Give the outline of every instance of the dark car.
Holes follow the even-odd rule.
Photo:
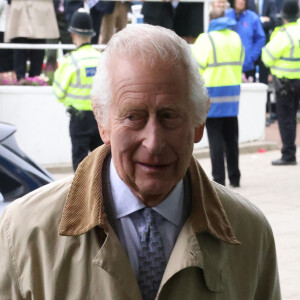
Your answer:
[[[16,126],[0,122],[0,200],[2,197],[4,201],[11,201],[24,195],[27,193],[53,181],[54,179],[49,172],[40,166],[27,156],[19,147],[15,139],[14,134],[17,131]]]

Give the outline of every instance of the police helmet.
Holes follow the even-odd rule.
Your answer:
[[[285,19],[288,21],[293,22],[297,20],[299,16],[299,6],[297,1],[295,0],[286,0],[283,5],[282,12],[281,14],[283,19]]]
[[[95,34],[94,29],[93,31],[92,19],[90,15],[85,9],[81,8],[79,8],[73,15],[71,19],[70,25],[68,29],[69,32],[79,35],[86,36],[94,36]]]

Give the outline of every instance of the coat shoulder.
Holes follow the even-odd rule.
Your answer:
[[[32,232],[37,230],[48,231],[58,231],[58,226],[63,208],[71,183],[73,176],[48,184],[28,194],[21,198],[14,201],[6,207],[0,219],[0,226],[4,225],[9,234],[18,240],[26,240],[26,236],[29,236]]]
[[[272,230],[270,225],[267,219],[261,210],[257,206],[247,199],[236,192],[215,183],[215,188],[217,192],[219,198],[236,235],[238,239],[243,240],[247,234],[256,234],[260,235],[263,234],[269,236],[273,236]]]

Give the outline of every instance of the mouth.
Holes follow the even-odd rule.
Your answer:
[[[167,168],[172,164],[170,163],[162,163],[164,164],[156,163],[155,164],[151,163],[139,162],[137,164],[142,168],[148,171],[159,171],[163,170]]]

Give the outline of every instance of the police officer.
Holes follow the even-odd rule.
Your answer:
[[[282,155],[280,159],[272,161],[272,165],[276,166],[283,165],[296,165],[296,147],[295,143],[297,122],[296,117],[299,104],[300,94],[300,47],[299,43],[300,39],[300,27],[297,21],[299,14],[299,7],[296,0],[286,0],[283,6],[282,13],[283,25],[275,29],[268,44],[262,49],[262,59],[265,65],[270,68],[272,74],[274,79],[276,94],[276,103],[277,115],[280,133],[283,146],[281,150]]]
[[[90,95],[94,76],[99,59],[101,54],[91,46],[91,39],[94,34],[91,16],[82,8],[81,8],[73,14],[70,25],[69,30],[71,34],[73,43],[76,45],[77,49],[64,57],[54,75],[54,81],[53,85],[54,93],[58,100],[64,104],[70,114],[70,123],[69,127],[72,146],[72,158],[74,171],[87,154],[103,143],[100,137],[97,125],[92,111]]]
[[[232,187],[240,187],[240,181],[239,159],[238,136],[238,119],[237,119],[239,104],[240,86],[242,75],[242,68],[244,57],[244,48],[238,34],[233,31],[236,21],[228,17],[224,17],[224,8],[214,8],[210,14],[210,22],[208,32],[200,35],[193,46],[192,51],[198,63],[200,73],[202,74],[211,100],[211,106],[207,116],[207,120],[206,125],[211,156],[213,180],[225,186],[225,166],[224,157],[226,155],[229,181]]]

